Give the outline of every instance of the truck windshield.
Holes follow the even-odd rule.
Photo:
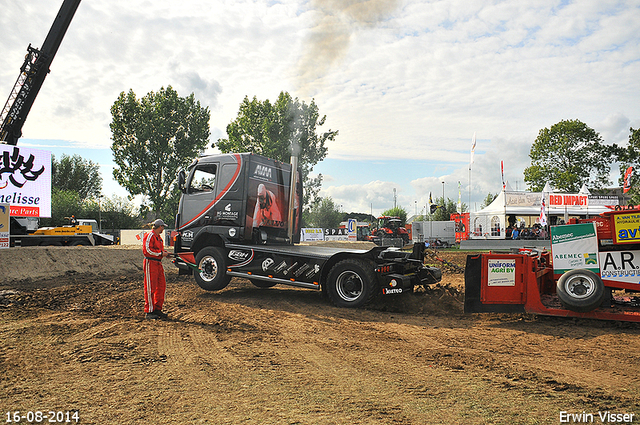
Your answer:
[[[198,166],[195,171],[192,178],[189,189],[189,193],[198,192],[209,191],[213,191],[215,187],[216,174],[217,168],[215,164],[206,164]]]

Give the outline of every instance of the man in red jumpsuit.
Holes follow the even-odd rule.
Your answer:
[[[163,319],[167,317],[166,313],[162,312],[165,295],[166,285],[164,270],[162,264],[162,258],[166,257],[170,254],[164,250],[164,244],[160,235],[163,231],[166,225],[160,218],[154,222],[152,230],[144,235],[143,240],[143,255],[144,253],[143,268],[144,274],[145,318],[150,319]]]

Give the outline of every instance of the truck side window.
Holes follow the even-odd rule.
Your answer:
[[[209,192],[214,191],[216,178],[216,172],[217,168],[215,164],[206,164],[198,166],[195,171],[192,178],[189,189],[189,193],[200,192]]]

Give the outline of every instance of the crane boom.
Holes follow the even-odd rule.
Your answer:
[[[22,135],[22,127],[49,70],[51,64],[81,0],[64,0],[61,7],[43,44],[41,49],[32,48],[29,44],[28,51],[16,82],[0,115],[0,141],[10,145],[16,145],[18,140]]]

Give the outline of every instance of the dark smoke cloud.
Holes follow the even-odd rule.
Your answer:
[[[304,51],[298,65],[298,76],[300,90],[306,95],[310,95],[315,82],[327,74],[332,67],[343,59],[348,49],[353,30],[363,27],[373,27],[388,17],[400,5],[400,0],[312,0],[311,6],[318,14],[315,25],[310,31],[304,47]]]

